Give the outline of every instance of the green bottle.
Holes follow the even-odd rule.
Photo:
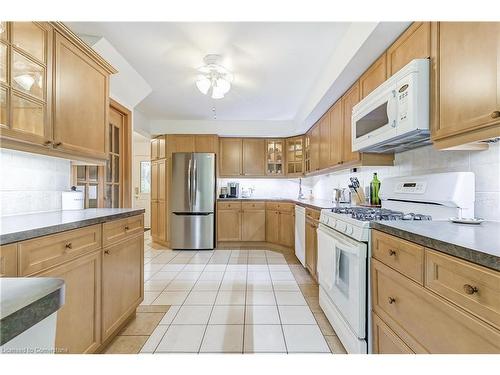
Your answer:
[[[379,196],[380,182],[377,177],[377,173],[374,173],[373,178],[370,184],[370,201],[371,205],[379,205],[381,204]]]

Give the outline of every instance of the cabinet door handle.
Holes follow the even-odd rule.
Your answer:
[[[495,119],[500,117],[500,111],[493,111],[490,116],[491,116],[491,118]]]
[[[478,288],[469,284],[465,284],[463,287],[466,294],[470,295],[474,294],[478,292]]]
[[[391,249],[389,251],[389,256],[395,256],[396,255],[396,251]]]
[[[396,301],[396,299],[392,297],[389,297],[388,299],[388,303],[390,304],[394,304]]]
[[[110,251],[109,250],[105,250],[104,253],[104,254],[109,255],[110,253]]]
[[[65,248],[70,249],[72,249],[72,243],[70,242],[71,243],[66,243],[65,246]]]
[[[48,140],[44,142],[44,146],[50,146],[52,143],[52,141]]]
[[[62,142],[57,142],[52,145],[55,147],[57,147],[62,145]]]
[[[125,231],[129,230],[129,226],[125,226],[124,229]]]

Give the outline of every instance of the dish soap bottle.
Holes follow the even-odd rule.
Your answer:
[[[378,180],[377,173],[374,173],[373,178],[370,184],[370,201],[371,205],[380,205],[379,191],[380,187],[380,181]]]

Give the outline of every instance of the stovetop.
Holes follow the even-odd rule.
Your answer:
[[[362,221],[373,221],[406,220],[411,221],[413,220],[417,221],[432,220],[432,216],[428,215],[411,213],[405,213],[401,211],[396,211],[382,208],[362,207],[335,207],[330,210],[334,213],[350,215],[351,218]]]

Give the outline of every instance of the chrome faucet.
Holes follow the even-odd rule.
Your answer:
[[[303,179],[299,178],[299,190],[298,199],[301,200],[299,199],[304,199],[304,195],[302,191],[302,180]]]

